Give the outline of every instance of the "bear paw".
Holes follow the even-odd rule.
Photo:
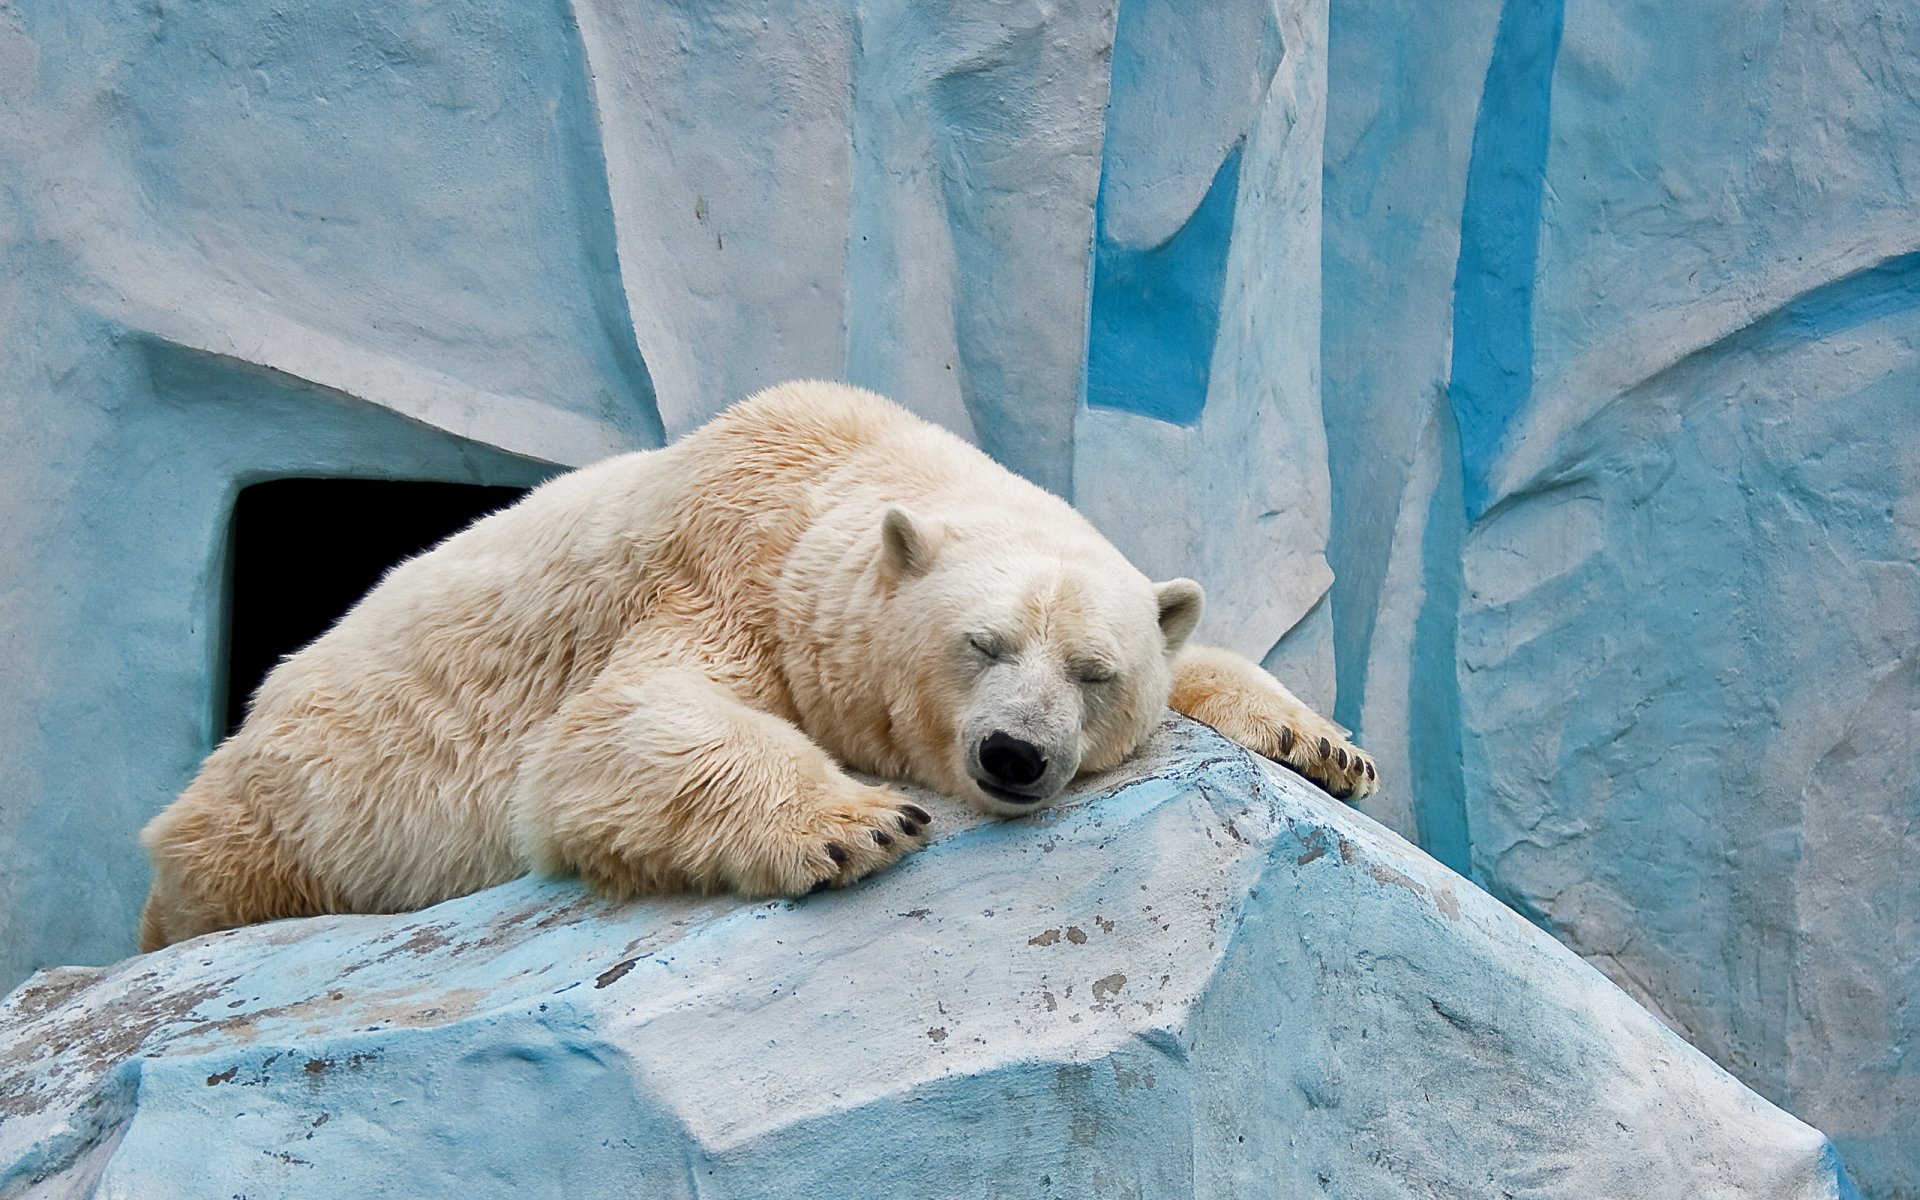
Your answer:
[[[1207,650],[1190,653],[1182,662],[1169,703],[1178,711],[1204,723],[1234,741],[1306,777],[1334,797],[1346,801],[1362,799],[1377,790],[1378,772],[1371,758],[1352,744],[1343,728],[1313,711],[1255,665],[1220,651]]]
[[[1356,801],[1372,794],[1377,788],[1378,772],[1371,758],[1347,739],[1344,729],[1306,709],[1288,719],[1275,714],[1235,723],[1237,728],[1218,730],[1233,740],[1309,779],[1338,800]]]
[[[931,814],[890,787],[862,785],[849,781],[829,794],[811,798],[786,820],[743,841],[733,872],[736,890],[749,894],[797,896],[846,886],[888,866],[923,845]]]

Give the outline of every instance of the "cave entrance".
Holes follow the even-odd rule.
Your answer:
[[[244,719],[247,703],[271,667],[324,632],[395,565],[426,550],[485,515],[513,503],[526,493],[523,488],[406,481],[293,478],[263,482],[242,489],[234,506],[228,612],[225,732],[231,734]]]

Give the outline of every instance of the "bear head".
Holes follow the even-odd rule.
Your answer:
[[[1202,615],[1203,593],[1187,578],[1154,584],[1075,514],[1038,534],[1031,524],[934,521],[893,504],[881,522],[878,566],[895,616],[890,631],[895,743],[911,777],[999,816],[1029,813],[1055,800],[1075,777],[1115,766],[1143,743],[1161,719],[1171,686],[1173,661]]]

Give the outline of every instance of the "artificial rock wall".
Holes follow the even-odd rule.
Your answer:
[[[1357,730],[1389,770],[1371,811],[1562,938],[1742,1079],[1831,1134],[1871,1197],[1920,1196],[1914,855],[1920,794],[1914,324],[1920,21],[1874,3],[1309,0],[639,4],[588,1],[200,6],[0,4],[0,438],[10,451],[0,488],[0,982],[53,962],[106,962],[127,952],[146,873],[132,834],[183,783],[215,734],[227,512],[244,483],[296,473],[511,483],[686,431],[736,395],[792,375],[840,376],[890,392],[1079,504],[1151,573],[1202,577],[1215,603],[1204,635],[1265,659]]]
[[[1920,787],[1920,224],[1911,188],[1920,164],[1920,21],[1904,8],[1848,1],[1809,7],[1754,0],[1689,5],[1336,1],[1331,9],[1324,260],[1323,391],[1332,478],[1333,614],[1341,717],[1395,763],[1374,811],[1553,932],[1760,1092],[1829,1132],[1869,1197],[1920,1197],[1919,913]]]

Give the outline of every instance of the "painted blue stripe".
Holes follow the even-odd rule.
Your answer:
[[[1440,473],[1428,511],[1420,548],[1424,594],[1415,622],[1409,677],[1409,727],[1407,731],[1416,833],[1420,848],[1462,875],[1472,879],[1471,836],[1463,771],[1458,666],[1458,617],[1464,591],[1463,545],[1467,526],[1461,511],[1449,502],[1450,488],[1459,487],[1460,469],[1449,449],[1457,429],[1446,397],[1441,396],[1436,405],[1442,460]]]
[[[1450,397],[1459,432],[1463,495],[1469,518],[1478,518],[1491,502],[1489,477],[1510,425],[1530,401],[1534,361],[1532,310],[1549,139],[1552,80],[1564,22],[1564,0],[1510,0],[1502,11],[1476,122],[1466,184],[1459,257],[1455,279]]]
[[[1141,249],[1110,242],[1106,237],[1103,202],[1095,254],[1086,381],[1088,406],[1128,411],[1189,427],[1198,421],[1204,409],[1226,278],[1226,268],[1236,209],[1243,146],[1237,144],[1226,156],[1195,211],[1178,231],[1157,246]]]

